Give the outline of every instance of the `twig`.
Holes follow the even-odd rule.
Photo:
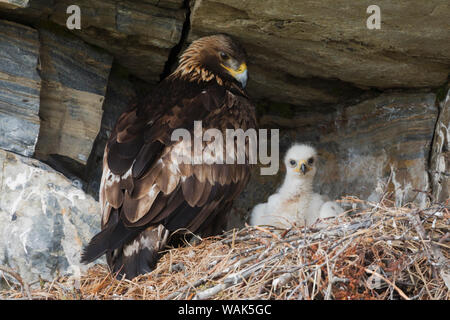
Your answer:
[[[29,300],[32,300],[32,297],[30,292],[29,285],[24,281],[20,275],[10,268],[5,266],[1,266],[0,264],[0,271],[7,273],[13,277],[19,282],[21,286],[24,290]]]
[[[429,238],[417,214],[421,211],[416,211],[409,213],[408,218],[410,219],[411,223],[415,228],[420,237],[424,247],[426,251],[427,257],[430,263],[435,270],[436,274],[441,274],[442,266],[446,266],[447,259],[446,259],[438,246],[431,241],[431,256],[428,250],[428,246],[426,245],[424,240]],[[436,262],[432,261],[435,260]]]
[[[188,285],[184,286],[175,292],[167,296],[165,299],[170,300],[175,298],[182,294],[188,289],[192,288],[196,288],[202,285],[208,281],[208,279],[207,278],[203,278],[196,281],[191,285]]]
[[[410,298],[399,288],[393,283],[389,280],[387,279],[383,276],[378,273],[367,268],[364,268],[365,271],[376,276],[380,278],[390,285],[406,300],[410,300]]]

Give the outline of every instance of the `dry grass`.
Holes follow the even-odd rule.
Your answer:
[[[53,281],[27,285],[19,282],[10,290],[0,292],[0,297],[4,299],[113,299],[367,299],[449,299],[450,275],[450,232],[449,227],[450,213],[448,204],[434,205],[424,210],[411,207],[396,208],[389,200],[379,204],[363,202],[368,209],[355,209],[336,219],[320,222],[309,228],[293,228],[287,231],[270,228],[250,227],[231,231],[222,236],[205,239],[196,245],[168,250],[152,273],[130,281],[125,279],[117,280],[104,265],[96,265],[78,280],[68,277],[61,277]],[[358,207],[363,201],[353,198],[342,199]]]

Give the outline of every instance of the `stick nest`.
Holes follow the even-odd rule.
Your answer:
[[[321,221],[308,228],[294,226],[289,230],[281,230],[270,227],[246,227],[240,230],[233,229],[220,236],[203,239],[194,244],[166,250],[154,271],[131,280],[116,279],[106,266],[98,264],[92,267],[81,277],[59,277],[50,282],[44,281],[26,285],[19,275],[4,267],[2,271],[18,281],[9,281],[11,288],[0,292],[0,298],[7,299],[233,299],[424,299],[449,299],[450,277],[450,213],[448,204],[436,204],[421,210],[412,205],[399,208],[388,200],[375,204],[347,196],[342,201],[355,207],[339,217]]]

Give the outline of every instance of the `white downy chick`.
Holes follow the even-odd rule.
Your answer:
[[[334,201],[327,201],[319,194],[313,192],[313,180],[317,170],[317,153],[315,149],[309,145],[299,144],[294,144],[287,152],[284,161],[286,168],[286,176],[283,183],[276,193],[270,196],[266,202],[256,205],[251,214],[250,225],[270,225],[282,228],[289,228],[294,223],[300,226],[305,224],[308,226],[312,224],[319,218],[326,218],[338,215],[343,212],[342,208]]]

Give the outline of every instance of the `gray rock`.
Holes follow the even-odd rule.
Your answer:
[[[51,280],[60,275],[72,275],[77,276],[87,267],[79,264],[82,247],[99,231],[100,223],[99,204],[91,197],[72,185],[70,181],[60,174],[41,162],[0,150],[0,264],[8,266],[17,272],[28,282],[34,281],[40,278]]]
[[[190,40],[211,33],[227,33],[241,40],[250,55],[249,66],[250,75],[249,90],[256,98],[302,105],[314,105],[318,102],[333,103],[341,101],[342,83],[345,87],[408,88],[437,87],[446,82],[450,69],[450,38],[449,25],[450,7],[447,0],[413,1],[399,3],[387,0],[381,0],[374,3],[370,1],[303,1],[283,0],[277,1],[245,0],[203,0],[192,2]],[[381,9],[381,30],[369,30],[366,26],[366,20],[371,15],[366,13],[368,5],[377,4]]]
[[[33,155],[38,137],[40,124],[39,115],[41,79],[38,74],[39,41],[37,31],[31,28],[11,22],[0,20],[0,148],[12,151],[27,156]]]
[[[81,11],[81,30],[72,30],[73,34],[81,38],[88,43],[106,50],[113,55],[118,62],[129,69],[134,74],[145,80],[155,83],[159,80],[169,56],[172,48],[176,46],[180,40],[187,10],[183,8],[183,0],[149,0],[143,1],[121,0],[100,0],[96,1],[84,0],[73,1],[69,0],[29,0],[29,6],[25,8],[13,9],[0,3],[0,13],[16,21],[25,21],[37,24],[52,22],[66,28],[66,23],[69,16],[66,11],[69,6],[75,4],[79,6]]]
[[[8,20],[27,24],[34,23],[40,20],[45,20],[52,11],[56,0],[6,0],[6,2],[0,0],[0,12],[1,16]]]
[[[24,8],[28,7],[29,3],[29,0],[1,0],[0,3],[1,6],[8,8],[15,9],[20,8]]]
[[[87,42],[103,48],[112,54],[120,64],[126,67],[134,74],[145,80],[156,83],[163,72],[165,64],[168,59],[171,49],[180,41],[185,17],[185,10],[178,8],[167,8],[167,5],[174,4],[178,5],[179,1],[159,1],[154,4],[144,3],[140,1],[114,1],[108,0],[96,1],[82,0],[77,2],[81,9],[83,19],[81,30],[73,33],[82,38]],[[51,16],[50,20],[64,26],[66,25],[67,16],[64,9],[74,1],[64,0],[57,3]]]
[[[444,202],[449,199],[450,195],[450,91],[447,91],[446,98],[440,104],[440,108],[439,117],[437,121],[433,143],[430,167],[430,173],[432,181],[432,188],[434,199],[435,201]]]
[[[47,160],[50,155],[58,155],[67,157],[74,160],[83,165],[86,163],[92,148],[95,138],[99,132],[102,114],[102,107],[112,61],[112,57],[108,54],[83,42],[69,33],[61,31],[57,32],[52,32],[46,29],[39,30],[41,44],[40,53],[42,84],[40,114],[42,120],[40,133],[35,155],[38,159]]]

